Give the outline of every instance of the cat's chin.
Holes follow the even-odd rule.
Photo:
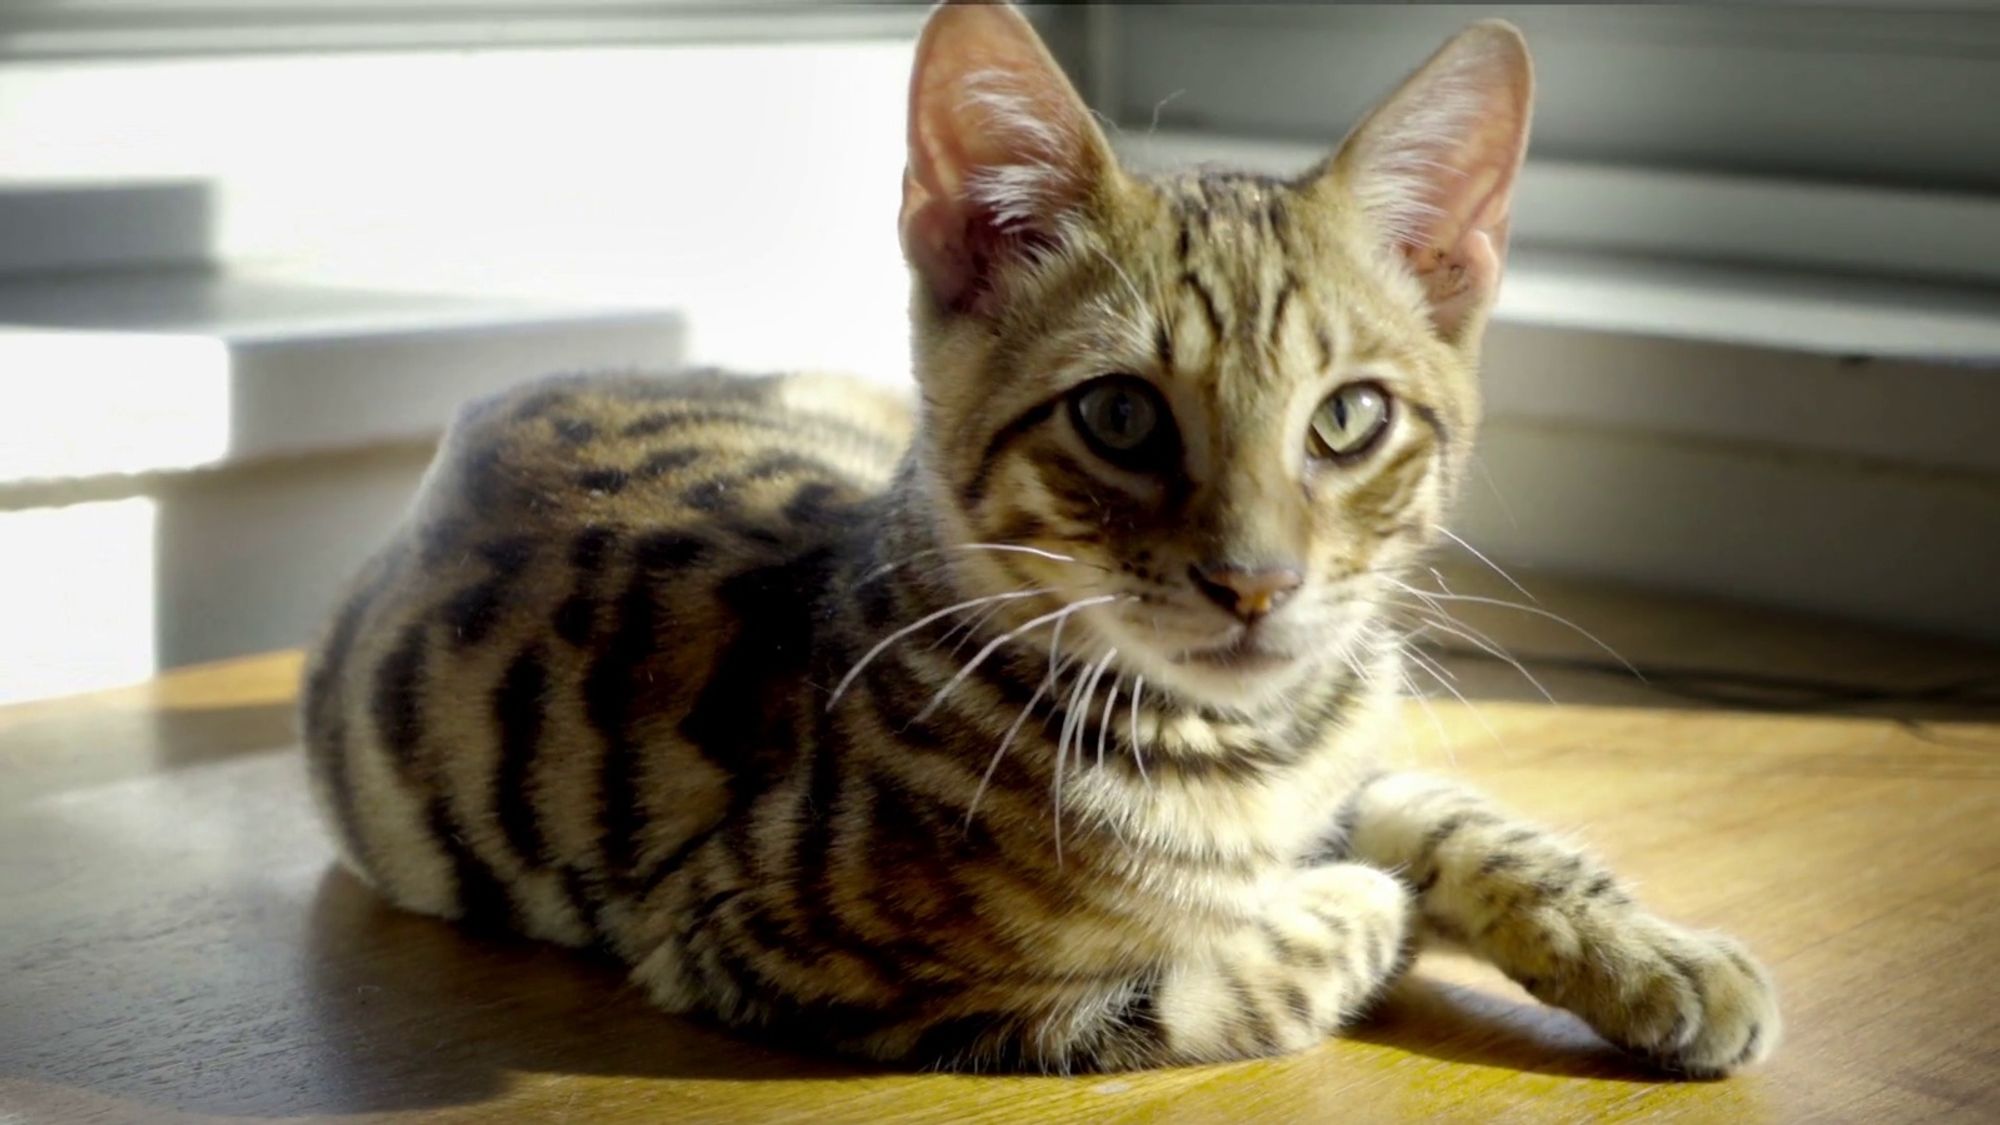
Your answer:
[[[1190,702],[1224,710],[1253,715],[1268,710],[1288,697],[1304,678],[1309,662],[1302,658],[1291,658],[1281,662],[1274,659],[1253,665],[1177,665],[1172,672],[1148,681],[1163,685],[1168,691]]]
[[[1248,641],[1170,653],[1160,653],[1136,647],[1128,650],[1125,662],[1145,677],[1147,686],[1194,704],[1242,713],[1256,713],[1280,702],[1311,674],[1317,662],[1307,656]]]
[[[1280,671],[1298,660],[1295,654],[1274,647],[1251,634],[1244,634],[1231,642],[1184,651],[1173,658],[1174,663],[1187,667],[1205,670],[1243,674]]]
[[[1242,631],[1228,640],[1175,648],[1158,645],[1140,631],[1121,627],[1123,623],[1108,620],[1099,626],[1102,636],[1120,651],[1119,664],[1144,677],[1147,690],[1164,692],[1188,703],[1248,715],[1288,708],[1312,679],[1341,674],[1354,667],[1354,650],[1365,622],[1361,614],[1348,614],[1320,620],[1309,627],[1297,623],[1272,631]],[[1308,644],[1302,631],[1313,638]]]

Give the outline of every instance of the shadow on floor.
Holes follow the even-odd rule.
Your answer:
[[[1447,1062],[1555,1076],[1657,1084],[1672,1079],[1604,1042],[1571,1014],[1527,1000],[1513,1000],[1473,988],[1428,978],[1419,971],[1403,978],[1368,1017],[1343,1034],[1345,1038],[1382,1045]]]
[[[770,1050],[653,1008],[614,965],[564,950],[468,937],[449,925],[396,912],[350,878],[334,872],[322,882],[314,909],[314,948],[308,952],[320,1048],[337,1071],[338,1109],[358,1111],[477,1102],[498,1092],[506,1072],[543,1072],[725,1081],[828,1079],[879,1073],[856,1066]],[[1656,1084],[1663,1076],[1608,1046],[1569,1014],[1418,976],[1407,977],[1349,1037],[1451,1062],[1546,1074]]]
[[[357,1112],[473,1103],[499,1094],[508,1073],[530,1072],[731,1081],[839,1078],[868,1072],[857,1067],[773,1051],[653,1007],[614,964],[598,957],[542,944],[471,936],[449,924],[396,911],[344,872],[332,871],[323,879],[313,906],[310,943],[303,955],[312,997],[313,1049],[327,1069],[324,1100],[315,1110]]]
[[[298,742],[296,707],[289,701],[204,708],[157,708],[144,703],[120,701],[89,709],[55,709],[12,716],[0,736],[9,754],[23,756],[39,753],[62,755],[70,767],[81,767],[99,758],[108,773],[129,774],[154,767],[174,768],[216,761],[244,754],[282,748]],[[73,785],[71,775],[51,773],[54,780]]]
[[[138,909],[141,939],[99,945],[77,958],[54,933],[13,970],[48,987],[28,989],[0,1008],[35,1014],[10,1030],[0,1022],[0,1097],[33,1098],[51,1118],[132,1113],[157,1121],[172,1115],[313,1117],[473,1106],[502,1099],[524,1075],[551,1074],[678,1082],[646,1097],[668,1118],[679,1100],[712,1104],[694,1083],[842,1082],[883,1071],[770,1049],[654,1008],[615,965],[555,946],[474,937],[445,922],[398,912],[343,872],[318,868],[307,874],[280,856],[268,880],[235,894]],[[1469,1066],[1650,1084],[1662,1079],[1611,1050],[1567,1014],[1418,976],[1404,982],[1350,1038]],[[178,918],[170,932],[155,932],[153,917]],[[7,1077],[26,1081],[6,1095]]]

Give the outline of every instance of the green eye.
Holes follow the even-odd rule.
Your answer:
[[[1135,377],[1118,375],[1099,378],[1083,385],[1070,397],[1072,420],[1095,453],[1114,464],[1139,471],[1157,468],[1173,450],[1174,432],[1168,407],[1151,385]]]
[[[1317,457],[1339,461],[1351,460],[1369,452],[1387,430],[1391,412],[1391,400],[1385,388],[1374,382],[1356,382],[1339,388],[1318,407],[1311,420],[1308,442],[1310,452]]]

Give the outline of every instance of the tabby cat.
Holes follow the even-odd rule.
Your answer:
[[[916,52],[900,229],[910,267],[918,402],[828,376],[583,377],[540,382],[471,406],[457,419],[400,535],[368,566],[311,660],[303,714],[314,793],[349,868],[399,907],[612,953],[657,1003],[771,1037],[916,1066],[1069,1070],[1165,1065],[1294,1051],[1322,1041],[1383,991],[1425,942],[1459,943],[1619,1044],[1683,1074],[1722,1075],[1767,1055],[1779,1035],[1772,984],[1735,941],[1662,921],[1588,853],[1452,784],[1371,765],[1395,718],[1400,648],[1384,603],[1438,530],[1476,429],[1478,345],[1502,265],[1512,188],[1528,136],[1531,78],[1523,40],[1503,22],[1475,24],[1439,49],[1316,170],[1294,181],[1212,172],[1146,179],[1125,169],[1026,21],[1007,6],[951,3],[933,12]]]

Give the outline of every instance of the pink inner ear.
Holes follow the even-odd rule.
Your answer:
[[[1473,147],[1458,176],[1446,171],[1434,196],[1433,214],[1399,247],[1424,286],[1437,326],[1446,332],[1454,331],[1477,306],[1498,288],[1506,245],[1513,167],[1492,161],[1495,150],[1512,157],[1512,134],[1481,139],[1490,142],[1484,150]]]
[[[962,251],[965,227],[963,216],[953,215],[953,209],[921,181],[919,172],[913,166],[905,174],[903,208],[900,222],[902,247],[906,257],[941,305],[954,308],[970,283],[971,268]]]
[[[957,197],[932,195],[912,174],[906,173],[902,236],[905,255],[941,305],[954,311],[989,312],[995,270],[1002,262],[1022,260],[1054,242],[1054,233],[1023,219],[1006,217],[962,192]]]
[[[920,44],[911,93],[909,144],[901,222],[904,253],[935,298],[948,309],[977,308],[992,291],[996,268],[1054,240],[1059,212],[1074,204],[1100,165],[1095,158],[1102,144],[1084,106],[1020,14],[1002,5],[962,4],[941,6],[933,15]]]
[[[970,151],[975,147],[992,150],[992,144],[982,134],[986,125],[965,103],[962,74],[940,74],[936,59],[920,60],[911,109],[910,155],[903,186],[902,239],[906,256],[941,304],[957,310],[966,306],[991,267],[994,217],[981,211],[969,187],[978,171],[1006,160],[994,151]]]
[[[1455,333],[1469,315],[1497,289],[1502,271],[1501,253],[1494,239],[1486,231],[1474,229],[1467,232],[1449,248],[1406,242],[1400,248],[1425,290],[1434,325],[1447,334]]]
[[[1527,139],[1533,76],[1519,33],[1503,23],[1488,21],[1459,34],[1407,80],[1352,136],[1336,161],[1350,174],[1340,183],[1355,194],[1388,233],[1424,288],[1434,325],[1451,337],[1496,294],[1507,244],[1511,193]]]

